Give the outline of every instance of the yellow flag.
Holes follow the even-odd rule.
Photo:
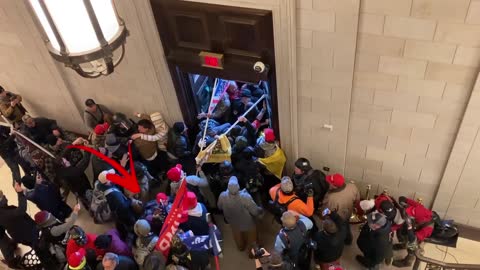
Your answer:
[[[212,143],[197,155],[196,159],[197,165],[201,165],[204,163],[220,163],[226,160],[231,162],[231,147],[230,143],[228,139],[225,135],[220,135],[219,138]]]
[[[283,151],[280,147],[277,146],[277,150],[274,153],[274,154],[269,157],[265,158],[259,158],[258,161],[265,166],[267,170],[268,170],[274,175],[278,178],[281,179],[284,166],[286,162],[286,157]]]

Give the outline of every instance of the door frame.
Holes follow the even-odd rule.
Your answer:
[[[183,1],[239,7],[257,9],[271,10],[273,19],[276,82],[279,128],[282,147],[288,157],[292,160],[298,158],[298,118],[297,101],[298,97],[297,88],[296,33],[296,0],[264,0],[260,1],[252,0],[178,0]],[[162,94],[167,102],[173,108],[165,108],[166,118],[171,124],[175,121],[182,121],[182,115],[166,59],[149,0],[138,0],[133,1],[146,41],[155,69],[155,74],[161,87]],[[293,162],[288,162],[286,165],[289,172],[293,169]],[[175,109],[173,104],[177,104]]]

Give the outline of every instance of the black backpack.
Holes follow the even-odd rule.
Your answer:
[[[298,199],[300,199],[295,195],[291,198],[285,203],[281,204],[278,200],[279,200],[279,193],[281,189],[279,187],[276,192],[275,198],[274,201],[269,201],[270,207],[270,209],[276,221],[280,224],[282,224],[281,220],[282,214],[288,210],[288,208],[289,204]]]

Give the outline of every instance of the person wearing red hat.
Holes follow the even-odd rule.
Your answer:
[[[97,235],[95,234],[87,234],[80,226],[74,225],[68,232],[69,241],[67,242],[66,253],[67,258],[70,258],[71,255],[80,250],[83,249],[86,251],[95,255],[95,258],[101,258],[106,252],[95,247],[95,242]]]
[[[393,261],[393,265],[397,267],[408,267],[412,265],[415,259],[415,251],[418,247],[419,243],[423,242],[426,238],[430,237],[433,232],[434,226],[433,215],[432,211],[428,209],[418,202],[414,200],[401,196],[399,199],[399,204],[404,208],[405,222],[401,228],[397,232],[397,236],[401,243],[393,245],[395,250],[404,249],[406,248],[408,253],[406,257],[402,259]]]
[[[188,215],[188,219],[184,222],[180,224],[179,228],[186,232],[190,230],[196,235],[209,235],[209,227],[207,219],[207,211],[206,207],[202,203],[198,202],[195,193],[188,191],[185,197],[183,207],[186,213],[183,213]]]
[[[358,189],[355,184],[351,183],[345,183],[344,175],[338,174],[328,175],[326,176],[326,180],[329,185],[329,190],[325,196],[322,205],[322,209],[330,209],[330,211],[336,211],[339,216],[345,223],[347,227],[347,234],[345,240],[345,244],[350,245],[353,240],[349,221],[355,205],[360,199],[360,194]]]
[[[108,130],[110,126],[109,124],[105,122],[106,123],[100,124],[99,124],[96,126],[95,127],[92,134],[91,135],[91,141],[93,145],[96,148],[103,147],[105,144],[106,135],[105,135]]]
[[[79,250],[71,254],[68,258],[68,269],[73,270],[89,270],[91,269],[87,263],[86,254],[86,253],[85,249],[79,249]]]
[[[177,164],[176,166],[171,168],[167,173],[167,177],[171,182],[170,184],[172,197],[173,195],[174,197],[176,193],[181,184],[184,179],[187,183],[187,189],[192,192],[194,192],[198,200],[203,202],[206,198],[210,207],[215,207],[215,200],[211,192],[208,181],[206,177],[201,168],[198,168],[198,175],[189,175],[187,176],[181,164]]]
[[[255,150],[257,157],[262,158],[267,158],[273,155],[277,149],[278,147],[275,141],[276,140],[275,135],[273,129],[269,128],[265,128],[263,132],[263,136],[260,136],[257,140],[256,147],[255,145]]]

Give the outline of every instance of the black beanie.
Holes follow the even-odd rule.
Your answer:
[[[58,137],[57,137],[52,134],[48,135],[46,138],[47,144],[52,145],[50,146],[54,146],[57,143]]]
[[[180,134],[185,130],[185,124],[182,122],[176,122],[175,124],[174,122],[173,128],[175,133]]]
[[[299,168],[300,169],[304,172],[307,172],[311,170],[312,168],[308,159],[304,158],[299,158],[295,163],[295,167]]]
[[[35,185],[35,178],[33,176],[29,175],[26,175],[21,178],[21,180],[22,184],[28,189],[34,189]]]

